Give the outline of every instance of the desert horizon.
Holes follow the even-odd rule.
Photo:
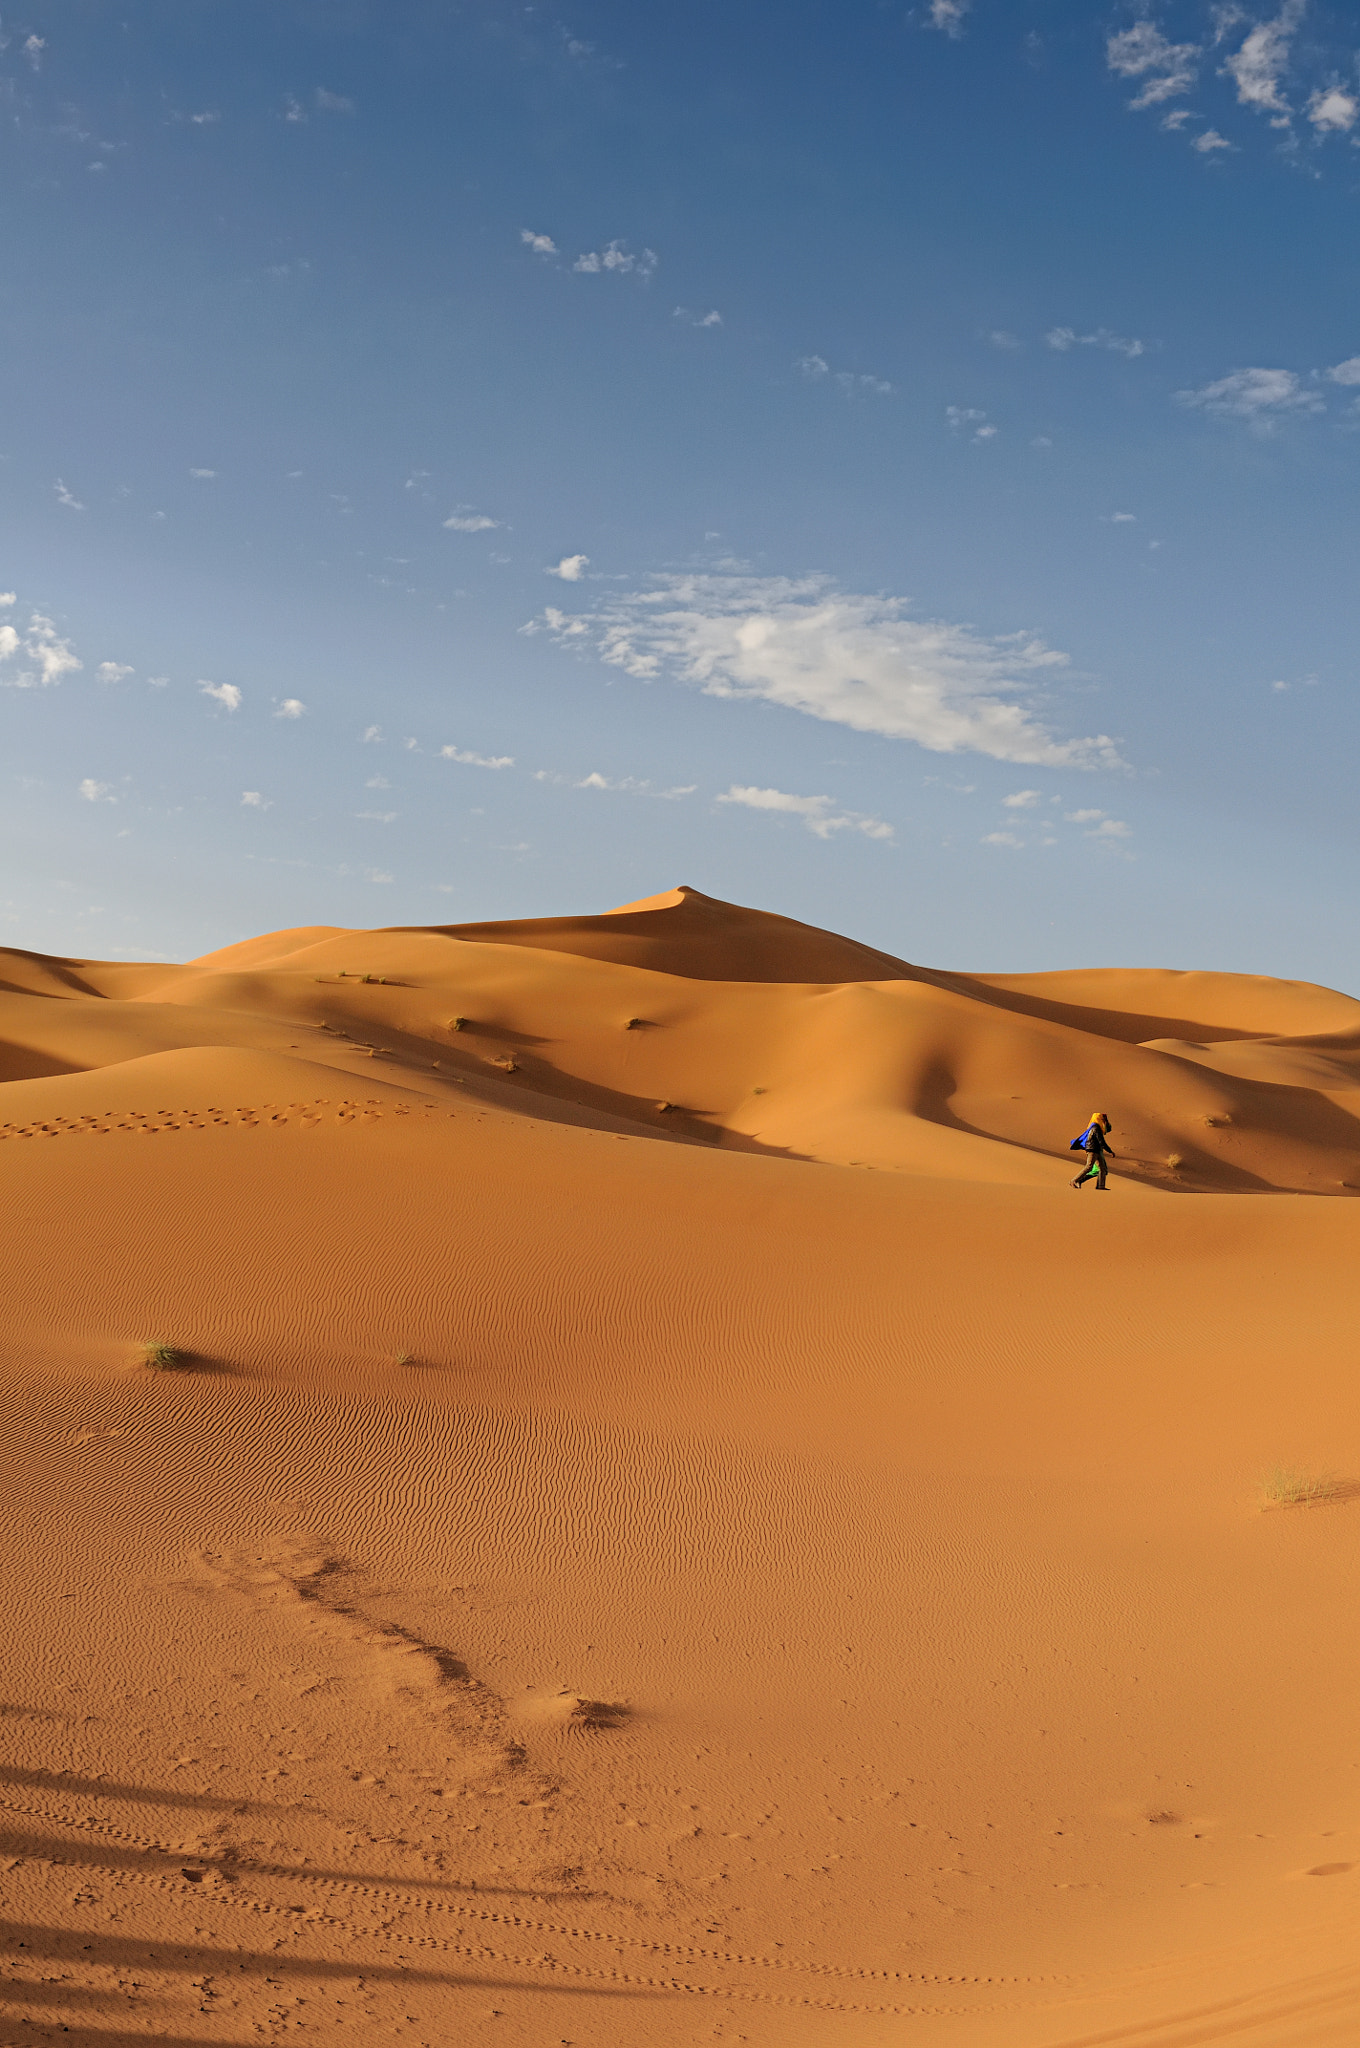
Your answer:
[[[1360,1474],[1351,1336],[1360,1177],[1360,1003],[1296,980],[1108,968],[1029,976],[935,973],[817,928],[679,888],[601,915],[441,927],[282,930],[174,967],[4,953],[0,981],[0,1173],[5,1179],[6,1664],[0,1804],[7,1932],[0,2039],[230,2043],[348,2026],[364,2038],[661,2048],[704,2042],[1044,2048],[1348,2039],[1360,2004],[1348,1904],[1360,1856],[1351,1612]],[[1106,1199],[1073,1192],[1070,1143],[1099,1106],[1113,1122]]]

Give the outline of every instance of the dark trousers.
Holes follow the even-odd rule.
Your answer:
[[[1086,1153],[1087,1164],[1075,1182],[1079,1186],[1094,1175],[1096,1179],[1097,1189],[1105,1189],[1107,1170],[1105,1153],[1088,1149]]]

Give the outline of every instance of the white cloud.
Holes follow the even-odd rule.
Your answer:
[[[241,798],[242,806],[257,809],[262,811],[273,806],[271,802],[263,797],[262,793],[257,791],[243,791]]]
[[[1027,632],[988,637],[966,626],[910,618],[903,599],[840,591],[827,577],[790,578],[711,573],[664,575],[651,589],[604,598],[592,614],[572,617],[552,608],[523,631],[545,630],[561,644],[591,641],[605,662],[643,680],[667,674],[717,697],[761,700],[857,730],[910,740],[935,752],[975,751],[1001,760],[1056,766],[1115,766],[1120,758],[1109,736],[1058,739],[1025,700],[1037,681],[1066,666],[1067,658]]]
[[[677,306],[674,310],[673,317],[701,329],[715,328],[723,325],[722,314],[715,308],[701,315],[684,306]]]
[[[995,831],[982,836],[981,843],[987,845],[1003,846],[1015,849],[1021,849],[1025,843],[1020,837],[1010,831]]]
[[[658,256],[648,247],[637,253],[632,252],[619,240],[611,241],[602,251],[582,253],[572,266],[574,271],[584,274],[596,274],[610,272],[621,275],[633,273],[645,280],[652,276],[658,265]]]
[[[1235,150],[1235,145],[1213,128],[1209,128],[1193,140],[1191,146],[1196,152],[1206,156],[1218,152]]]
[[[1347,132],[1354,127],[1360,111],[1360,99],[1336,85],[1314,92],[1308,107],[1308,118],[1319,134],[1334,132]]]
[[[514,766],[514,757],[488,757],[472,751],[463,750],[451,745],[446,745],[440,748],[440,757],[466,765],[473,765],[481,768],[498,770]]]
[[[1298,413],[1315,413],[1325,409],[1321,396],[1302,384],[1298,375],[1291,370],[1256,367],[1233,372],[1198,389],[1178,391],[1175,395],[1179,404],[1223,417],[1243,419],[1258,433],[1270,432],[1279,418]]]
[[[284,117],[285,121],[291,124],[300,124],[306,122],[307,116],[303,108],[294,95],[286,94],[284,104],[285,108]]]
[[[995,329],[988,333],[987,338],[993,346],[1006,351],[1020,350],[1024,346],[1019,337],[1007,330]]]
[[[97,666],[96,673],[97,679],[103,684],[117,684],[135,672],[132,666],[111,661],[104,661]]]
[[[548,257],[558,255],[558,248],[551,236],[523,228],[520,232],[520,240],[536,254]]]
[[[373,884],[384,885],[393,883],[395,877],[389,872],[374,869],[366,871],[368,881]]]
[[[1092,824],[1103,819],[1106,815],[1101,809],[1087,808],[1068,813],[1064,813],[1065,821],[1081,825]]]
[[[1221,74],[1230,77],[1236,86],[1239,102],[1256,110],[1288,117],[1291,109],[1281,90],[1281,82],[1288,68],[1290,43],[1304,13],[1304,0],[1285,0],[1285,4],[1274,20],[1258,24],[1250,31],[1238,51],[1226,59]]]
[[[233,684],[218,684],[200,679],[198,686],[201,693],[218,703],[229,712],[234,712],[239,708],[242,701],[242,693],[239,687]]]
[[[60,478],[54,483],[54,490],[59,503],[68,508],[78,511],[83,511],[87,508],[83,501],[79,501]]]
[[[837,810],[834,799],[825,795],[801,796],[771,788],[733,785],[715,800],[723,804],[734,804],[761,811],[790,814],[800,817],[808,830],[825,841],[842,830],[856,830],[873,839],[889,839],[895,835],[892,826],[870,815]]]
[[[200,467],[191,467],[188,472],[191,478],[199,480],[212,480],[216,478],[218,473],[215,469]]]
[[[10,607],[16,604],[17,600],[17,593],[12,591],[7,592],[0,592],[0,607]]]
[[[276,719],[299,720],[306,714],[307,708],[303,702],[295,698],[289,698],[281,702],[273,714]]]
[[[1145,354],[1147,344],[1140,339],[1119,335],[1104,327],[1083,335],[1069,326],[1057,326],[1046,332],[1045,341],[1050,348],[1058,352],[1068,352],[1074,347],[1095,347],[1119,353],[1131,359]]]
[[[563,557],[556,565],[547,569],[546,573],[566,582],[576,583],[581,580],[585,569],[591,560],[586,554],[576,554]]]
[[[972,426],[973,431],[970,438],[975,441],[986,441],[997,436],[998,430],[995,425],[989,422],[985,411],[971,407],[960,407],[951,405],[946,408],[946,419],[951,430],[958,431]]]
[[[394,812],[381,812],[374,810],[364,810],[354,815],[361,820],[381,823],[385,825],[395,821],[399,814]]]
[[[481,513],[469,512],[456,513],[442,522],[446,529],[468,534],[500,529],[504,523]]]
[[[64,675],[81,669],[83,665],[73,652],[69,642],[58,635],[53,620],[35,611],[23,633],[8,623],[0,625],[0,664],[19,658],[20,665],[16,672],[0,675],[0,685],[18,688],[46,687],[59,684]],[[6,593],[9,603],[15,599]]]
[[[929,22],[931,26],[954,38],[961,37],[963,21],[971,5],[971,0],[930,0]]]
[[[149,687],[160,689],[168,686],[170,680],[168,676],[148,676],[146,680]]]
[[[1016,810],[1033,808],[1042,801],[1041,792],[1033,789],[1026,789],[1006,796],[1002,800],[1003,807]]]
[[[365,730],[362,736],[362,743],[367,744],[382,743],[382,732],[379,725],[370,725]]]
[[[1136,110],[1156,105],[1190,90],[1195,83],[1200,49],[1194,44],[1172,44],[1152,22],[1145,19],[1107,39],[1106,52],[1109,69],[1118,75],[1147,81],[1129,105]]]
[[[1360,355],[1346,359],[1325,371],[1329,380],[1343,386],[1360,385]]]
[[[383,776],[379,775],[368,779],[365,784],[365,788],[386,790],[391,787],[389,779]]]
[[[112,785],[92,778],[84,778],[78,786],[79,796],[84,800],[93,803],[102,801],[115,802],[116,798],[112,794]]]
[[[29,33],[22,46],[23,51],[35,71],[40,68],[42,53],[47,46],[46,39],[35,33]]]
[[[1117,511],[1110,515],[1110,523],[1136,523],[1136,516],[1126,511]]]
[[[354,101],[349,97],[331,92],[319,85],[315,90],[314,101],[316,107],[320,112],[350,113],[354,112]]]
[[[893,394],[894,388],[889,381],[872,374],[843,371],[831,372],[829,362],[819,354],[795,359],[794,368],[807,378],[816,381],[827,377],[847,396],[861,395],[886,396]]]
[[[1094,838],[1107,840],[1128,838],[1131,834],[1131,828],[1123,821],[1106,817],[1089,836]]]

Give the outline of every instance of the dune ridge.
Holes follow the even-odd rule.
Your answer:
[[[1077,2048],[1342,2042],[1360,2019],[1352,1930],[1360,1861],[1353,1592],[1360,1539],[1360,1405],[1353,1367],[1360,1176],[1360,1005],[1335,991],[1247,976],[1100,969],[1020,977],[934,972],[809,927],[679,889],[597,916],[456,927],[280,931],[181,965],[0,958],[0,1256],[6,1501],[0,1682],[0,2041],[239,2043],[309,2029],[421,2041],[652,2048],[740,2038],[767,2048]],[[1107,1195],[1072,1194],[1067,1138],[1103,1105],[1119,1152]],[[1274,1466],[1318,1477],[1313,1507],[1261,1491]],[[177,1370],[145,1369],[150,1340],[179,1353]]]

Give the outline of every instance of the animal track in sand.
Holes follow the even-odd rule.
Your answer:
[[[148,1136],[187,1129],[203,1133],[211,1129],[314,1129],[331,1113],[340,1124],[362,1121],[371,1125],[388,1116],[428,1121],[442,1115],[452,1117],[457,1113],[432,1103],[387,1105],[373,1099],[332,1104],[325,1098],[307,1104],[240,1106],[230,1112],[193,1110],[145,1112],[137,1110],[106,1110],[98,1117],[89,1116],[78,1119],[52,1118],[20,1125],[10,1123],[0,1124],[0,1140],[75,1135],[122,1133]]]
[[[1081,1980],[1072,1974],[1014,1976],[865,1969],[650,1939],[647,1935],[554,1922],[424,1892],[419,1884],[393,1880],[379,1884],[300,1869],[233,1852],[192,1854],[193,1876],[184,1868],[185,1850],[163,1840],[135,1833],[95,1815],[74,1813],[0,1796],[0,1812],[60,1826],[165,1860],[141,1872],[123,1862],[94,1867],[162,1892],[187,1896],[187,1886],[212,1885],[216,1903],[294,1926],[300,1917],[351,1939],[374,1938],[403,1949],[507,1963],[560,1976],[761,2004],[899,2016],[977,2013],[997,2005],[871,2004],[736,1985],[695,1983],[675,1976],[641,1977],[620,1969],[597,1969],[540,1949],[533,1955],[516,1955],[480,1944],[474,1947],[439,1935],[403,1932],[392,1924],[396,1912],[464,1920],[522,1936],[547,1937],[652,1957],[662,1965],[690,1971],[714,1966],[860,1985],[871,1991],[895,1986],[922,1991],[1014,1990],[1042,1985],[1072,1987]],[[295,1902],[299,1889],[321,1898],[360,1902],[374,1912],[374,1924]],[[294,1896],[288,1904],[254,1895],[247,1889],[250,1879],[285,1882]],[[357,1958],[350,1966],[356,1975],[366,1974]]]

